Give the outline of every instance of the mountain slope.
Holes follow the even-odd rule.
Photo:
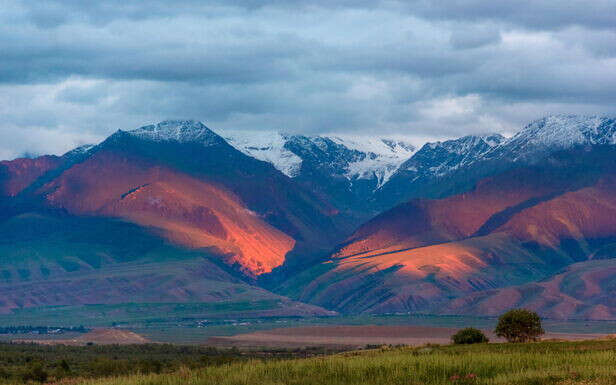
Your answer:
[[[332,137],[291,136],[233,139],[233,146],[201,123],[190,121],[167,121],[129,131],[118,131],[99,145],[79,148],[64,155],[0,162],[0,312],[27,307],[96,303],[121,304],[132,301],[147,303],[206,303],[248,301],[267,302],[268,314],[329,314],[317,306],[348,313],[432,312],[468,314],[479,311],[494,314],[503,310],[502,301],[513,306],[528,306],[552,317],[616,317],[616,309],[610,299],[611,279],[601,274],[601,265],[609,272],[616,245],[616,120],[594,117],[552,116],[532,123],[509,140],[498,135],[468,137],[425,145],[418,152],[403,142]],[[256,283],[311,305],[299,304],[248,283]],[[381,207],[388,209],[368,221]],[[363,219],[365,224],[351,231]]]
[[[578,146],[611,145],[616,144],[616,119],[609,117],[570,115],[553,115],[532,122],[511,138],[481,157],[487,159],[506,159],[513,162],[539,162],[547,155],[556,151],[566,150]]]
[[[186,247],[193,248],[211,248],[225,257],[226,263],[239,265],[246,271],[253,274],[268,272],[283,263],[286,253],[292,249],[295,243],[294,239],[265,222],[245,206],[238,197],[222,188],[196,179],[168,168],[141,161],[140,159],[109,151],[99,151],[86,161],[73,167],[43,187],[47,203],[54,207],[60,207],[75,215],[101,216],[122,218],[141,225],[161,230],[164,237]]]
[[[499,135],[469,136],[444,142],[428,143],[398,168],[396,172],[382,188],[378,190],[373,198],[376,206],[385,209],[413,198],[440,198],[471,190],[479,180],[515,167],[541,163],[553,153],[581,146],[610,145],[616,144],[616,119],[609,117],[569,115],[553,115],[532,122],[511,138],[505,138]]]
[[[302,171],[302,162],[308,162],[328,170],[331,176],[345,176],[348,180],[359,179],[369,179],[376,178],[378,187],[387,182],[390,175],[407,159],[415,152],[415,148],[412,144],[396,139],[373,137],[313,136],[283,134],[276,132],[255,134],[246,132],[229,132],[225,137],[234,147],[248,155],[272,164],[282,172],[290,177],[297,177]]]
[[[268,164],[246,156],[200,123],[191,121],[168,121],[130,131],[119,131],[99,145],[79,148],[61,156],[3,162],[1,184],[4,192],[0,234],[0,311],[7,312],[25,308],[92,304],[135,306],[145,303],[169,304],[188,303],[236,308],[251,316],[296,316],[333,314],[318,307],[297,303],[248,283],[255,277],[285,263],[291,250],[298,259],[304,255],[297,251],[308,244],[315,247],[308,252],[328,248],[340,239],[345,223],[337,218],[333,207],[302,188]]]
[[[448,313],[469,314],[498,315],[511,308],[523,307],[541,312],[543,316],[555,319],[572,319],[576,318],[602,320],[616,318],[616,300],[613,294],[616,289],[616,260],[612,249],[611,259],[603,260],[591,260],[570,265],[565,270],[539,282],[533,282],[522,285],[493,290],[479,291],[453,301],[443,310]]]
[[[100,304],[143,303],[229,303],[254,302],[260,304],[254,314],[290,314],[299,315],[328,313],[316,307],[302,305],[243,282],[218,264],[214,255],[202,251],[188,250],[171,245],[143,228],[123,221],[94,217],[77,217],[53,213],[25,213],[0,223],[0,292],[2,297],[0,312],[7,313],[19,309],[49,306]]]
[[[290,135],[275,133],[261,133],[257,135],[240,132],[228,133],[227,137],[231,144],[249,156],[268,162],[306,188],[317,193],[322,199],[332,202],[343,211],[345,215],[364,220],[376,213],[370,205],[370,198],[376,190],[386,183],[399,166],[414,153],[415,149],[412,145],[400,140],[372,137],[316,136]]]
[[[345,230],[344,220],[338,222],[335,209],[298,186],[268,164],[248,157],[227,144],[224,140],[200,123],[189,121],[168,121],[127,132],[119,131],[95,148],[90,150],[88,158],[74,165],[38,189],[35,194],[43,198],[46,206],[64,209],[74,215],[105,216],[122,218],[160,231],[162,235],[178,244],[193,248],[211,248],[228,263],[253,276],[268,272],[284,263],[286,254],[297,246],[312,244],[314,249],[331,247]]]
[[[0,195],[7,197],[14,197],[37,179],[50,170],[59,166],[62,158],[55,156],[42,156],[34,159],[26,158],[22,158],[9,161],[0,161]]]
[[[552,155],[545,163],[513,169],[482,181],[473,191],[438,200],[417,200],[398,206],[364,225],[327,261],[282,284],[278,289],[301,300],[346,312],[371,312],[382,313],[415,311],[444,312],[449,311],[464,312],[463,308],[447,305],[457,298],[476,292],[520,285],[550,277],[559,270],[573,263],[586,260],[602,250],[611,250],[616,241],[616,162],[616,146],[596,146],[592,150],[582,147]],[[608,252],[607,257],[616,257]]]

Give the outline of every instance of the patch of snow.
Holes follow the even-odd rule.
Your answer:
[[[303,160],[298,156],[284,147],[290,136],[276,132],[260,132],[236,131],[225,133],[225,140],[234,147],[245,154],[259,160],[267,162],[271,164],[277,169],[289,177],[294,177],[298,175]]]
[[[400,166],[414,154],[416,149],[413,145],[404,141],[388,138],[366,137],[350,137],[330,136],[331,140],[351,150],[357,150],[367,155],[362,160],[349,163],[345,175],[349,179],[370,179],[376,176],[377,182],[377,189],[387,182]]]
[[[601,122],[600,118],[594,117],[588,119],[576,116],[559,116],[550,116],[540,120],[533,122],[512,138],[512,142],[523,141],[527,144],[553,146],[565,148],[586,142],[584,131],[595,131]]]
[[[96,145],[90,144],[85,144],[87,145],[82,145],[73,149],[74,150],[69,151],[62,156],[66,156],[79,155],[86,154],[96,147]]]
[[[538,153],[550,152],[570,148],[577,145],[616,144],[616,122],[613,118],[594,116],[572,115],[553,115],[532,122],[511,138],[502,144],[494,151],[497,155],[504,153],[514,161],[531,158]]]
[[[141,138],[156,141],[174,141],[182,143],[200,143],[206,146],[220,144],[225,141],[202,123],[191,120],[168,120],[152,125],[144,126],[127,132],[131,135]]]
[[[276,132],[236,131],[224,131],[223,137],[233,146],[247,155],[270,163],[279,170],[290,177],[295,177],[299,174],[303,160],[300,156],[287,148],[286,144],[292,142],[297,145],[307,148],[312,145],[324,152],[332,151],[328,144],[332,142],[356,153],[352,158],[357,160],[348,160],[344,167],[343,176],[350,180],[376,178],[378,187],[386,183],[401,164],[413,155],[416,149],[413,145],[401,140],[386,138],[331,135],[316,136],[290,135]]]

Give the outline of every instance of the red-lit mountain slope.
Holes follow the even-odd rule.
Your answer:
[[[294,247],[295,239],[273,227],[248,208],[235,194],[216,184],[205,182],[175,170],[114,151],[100,151],[84,162],[71,168],[42,188],[49,206],[64,208],[73,215],[93,215],[122,218],[144,226],[159,229],[164,237],[177,244],[191,248],[211,248],[219,254],[225,256],[225,261],[230,264],[236,263],[251,274],[262,274],[283,263],[287,252]]]
[[[476,292],[450,302],[443,311],[451,313],[494,315],[498,315],[511,308],[522,307],[538,311],[544,316],[556,319],[564,319],[577,318],[601,320],[616,318],[616,299],[614,295],[616,288],[616,259],[593,260],[577,263],[569,266],[564,270],[545,280],[538,282],[533,282],[518,286]]]
[[[13,197],[19,193],[48,171],[58,166],[61,162],[61,158],[56,156],[43,156],[36,158],[21,158],[9,161],[0,161],[0,195]]]
[[[268,272],[284,263],[287,254],[296,247],[302,248],[309,244],[315,250],[332,247],[349,227],[343,219],[339,219],[334,208],[300,187],[269,164],[250,158],[229,145],[220,137],[200,123],[189,121],[170,121],[125,132],[121,130],[93,149],[85,160],[78,162],[45,183],[33,193],[43,201],[44,206],[65,210],[72,215],[100,216],[121,218],[155,230],[161,235],[179,245],[191,248],[207,248],[220,255],[224,261],[253,276]]]
[[[470,293],[519,285],[548,278],[561,269],[573,263],[590,259],[598,253],[604,253],[603,258],[612,258],[613,245],[616,240],[616,153],[613,146],[582,148],[555,154],[539,165],[517,168],[481,181],[472,191],[440,200],[418,200],[406,203],[384,213],[360,228],[328,261],[286,282],[279,289],[302,300],[347,312],[375,312],[379,313],[417,311],[466,313],[464,306],[454,306],[449,303]]]
[[[224,267],[211,252],[175,246],[142,227],[122,220],[93,216],[72,216],[56,211],[45,213],[23,213],[0,222],[0,313],[5,314],[23,311],[26,318],[37,324],[37,314],[44,318],[46,314],[68,322],[112,322],[131,315],[141,321],[148,318],[201,317],[213,318],[276,316],[326,315],[331,313],[317,307],[297,303],[247,283]]]

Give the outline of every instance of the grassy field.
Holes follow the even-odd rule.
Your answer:
[[[174,385],[205,384],[228,385],[279,385],[283,384],[304,385],[322,384],[326,385],[411,384],[616,384],[616,341],[587,341],[583,342],[547,342],[524,344],[486,344],[470,346],[428,346],[417,348],[393,348],[348,352],[325,357],[285,360],[252,360],[197,369],[183,368],[174,373],[157,375],[143,375],[86,381],[91,385]]]
[[[159,344],[117,345],[94,345],[78,346],[56,345],[52,346],[22,343],[18,344],[0,343],[0,384],[47,383],[63,383],[74,384],[83,383],[91,379],[151,373],[174,373],[180,370],[196,370],[212,366],[219,366],[232,363],[247,362],[251,360],[277,360],[331,354],[342,351],[324,348],[260,350],[217,349],[213,347]]]

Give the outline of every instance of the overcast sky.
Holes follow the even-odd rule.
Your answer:
[[[250,0],[222,1],[160,0],[150,1],[110,0],[92,2],[79,0],[27,1],[0,0],[0,160],[24,154],[61,153],[77,145],[98,141],[119,128],[128,129],[166,119],[189,118],[200,120],[213,129],[274,130],[305,134],[344,133],[405,136],[416,140],[456,137],[466,134],[492,132],[513,133],[531,120],[553,113],[601,114],[616,115],[616,0],[524,0],[505,2],[491,0],[413,1],[334,1]]]

